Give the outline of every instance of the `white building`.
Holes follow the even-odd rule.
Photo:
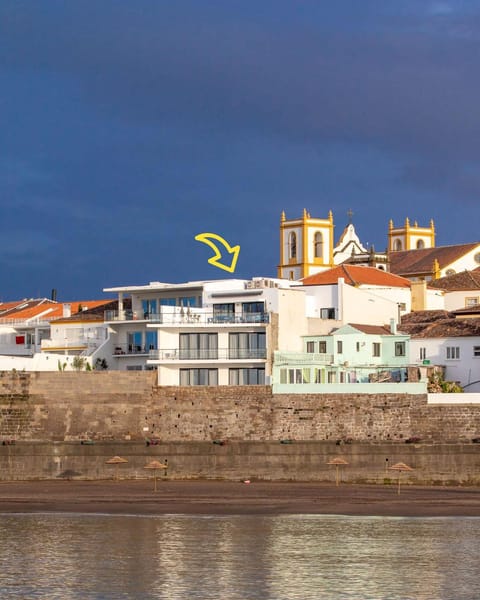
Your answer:
[[[472,318],[458,318],[445,311],[425,311],[421,313],[413,313],[404,317],[401,326],[401,330],[411,335],[410,346],[410,360],[411,364],[440,366],[444,368],[446,381],[457,382],[467,392],[480,392],[480,317]]]
[[[280,347],[290,350],[301,349],[301,335],[309,333],[304,290],[291,288],[289,282],[275,279],[254,278],[250,281],[233,279],[189,282],[181,284],[154,282],[144,286],[130,286],[110,288],[103,291],[117,293],[119,310],[105,315],[110,331],[109,339],[110,349],[109,365],[114,369],[124,370],[143,369],[157,369],[159,385],[217,385],[268,384],[270,380],[273,351]],[[124,310],[124,302],[127,297],[131,300],[131,309]]]

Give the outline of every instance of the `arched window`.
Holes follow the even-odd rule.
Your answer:
[[[321,232],[316,232],[314,236],[314,257],[317,258],[322,258],[323,256],[323,237]]]
[[[297,256],[297,242],[296,233],[292,232],[289,235],[289,258],[296,258]]]
[[[425,245],[424,240],[420,239],[418,241],[417,239],[416,247],[417,249],[421,249],[425,247]]]
[[[401,251],[402,249],[402,243],[400,239],[396,239],[394,242],[394,251]]]

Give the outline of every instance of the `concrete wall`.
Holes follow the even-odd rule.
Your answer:
[[[92,445],[82,445],[78,442],[36,443],[23,442],[8,446],[0,446],[0,480],[74,479],[152,478],[152,473],[145,470],[145,465],[152,460],[168,461],[167,477],[173,479],[223,479],[240,481],[246,479],[308,481],[335,481],[335,467],[326,464],[331,458],[341,455],[349,464],[341,468],[342,481],[360,483],[396,483],[398,475],[387,468],[399,461],[405,462],[416,470],[401,476],[404,482],[423,484],[457,484],[480,485],[478,444],[364,444],[356,443],[338,446],[333,442],[296,442],[289,444],[274,442],[229,442],[222,446],[205,442],[162,443],[151,447],[139,442],[99,442]],[[106,464],[106,460],[117,455],[127,458],[128,462],[117,467]],[[165,475],[158,473],[159,479]]]

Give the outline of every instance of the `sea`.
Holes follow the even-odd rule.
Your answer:
[[[123,599],[206,600],[263,600],[356,599],[475,600],[480,598],[480,518],[411,518],[299,515],[277,516],[206,516],[176,515],[150,516],[57,513],[53,514],[0,514],[0,599],[97,600]]]

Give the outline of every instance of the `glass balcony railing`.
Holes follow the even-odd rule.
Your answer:
[[[245,360],[266,359],[266,349],[246,349],[242,348],[232,349],[227,348],[211,349],[180,349],[151,349],[148,357],[152,360],[180,361],[185,360]]]
[[[234,313],[230,314],[210,312],[206,312],[201,309],[194,309],[174,307],[173,311],[158,313],[145,313],[142,311],[133,311],[129,310],[121,311],[106,311],[104,317],[106,322],[131,321],[143,321],[173,326],[192,325],[206,326],[211,325],[248,324],[265,324],[269,323],[269,314],[265,312],[257,313]]]

